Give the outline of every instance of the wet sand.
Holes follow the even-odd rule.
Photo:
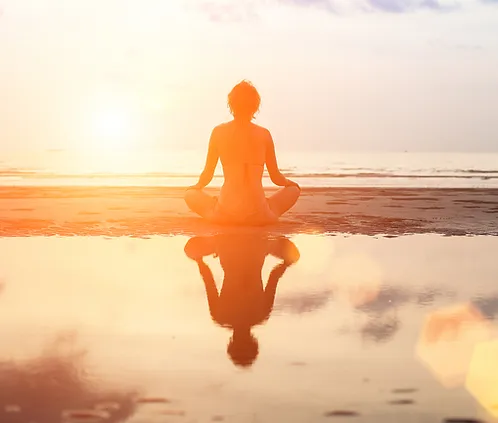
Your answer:
[[[305,188],[298,203],[278,225],[266,229],[278,233],[342,233],[376,235],[393,235],[431,233],[450,235],[498,235],[498,190],[494,189],[349,188]],[[61,235],[129,235],[138,236],[207,233],[215,233],[219,228],[208,225],[188,211],[183,201],[184,188],[140,187],[0,187],[0,236]]]
[[[52,423],[97,422],[284,422],[449,422],[452,417],[493,423],[498,389],[498,368],[495,360],[497,348],[498,287],[496,283],[498,237],[446,237],[433,234],[406,236],[390,239],[357,235],[317,236],[300,233],[285,240],[262,235],[228,233],[214,237],[154,236],[149,239],[94,237],[0,237],[0,387],[0,421]],[[230,283],[228,274],[252,284],[249,274],[265,282],[277,278],[276,293],[269,316],[251,329],[258,346],[250,355],[245,366],[236,365],[236,354],[227,350],[233,330],[217,323],[216,301],[207,301],[209,276],[209,267],[218,295]],[[243,319],[255,311],[256,299],[234,308],[220,303],[218,307]]]

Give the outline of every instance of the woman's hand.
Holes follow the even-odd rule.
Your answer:
[[[299,189],[301,189],[299,185],[295,182],[288,179],[287,180],[285,186],[286,187],[294,186],[298,188]]]

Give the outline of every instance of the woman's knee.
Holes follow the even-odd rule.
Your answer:
[[[189,208],[196,207],[194,206],[198,203],[199,195],[200,191],[199,191],[195,189],[189,189],[185,192],[184,196],[184,200]]]
[[[298,186],[292,185],[294,186],[290,186],[286,187],[286,191],[287,191],[289,196],[293,198],[297,201],[301,193],[301,188]]]
[[[203,191],[198,189],[188,189],[184,195],[184,199],[189,209],[194,212],[205,218],[210,218],[214,207],[216,203],[216,198],[212,197]]]

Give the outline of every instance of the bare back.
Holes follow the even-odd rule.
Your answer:
[[[190,209],[201,216],[211,221],[224,224],[264,225],[276,222],[278,218],[295,204],[300,194],[300,188],[296,183],[286,178],[279,170],[276,157],[275,148],[271,134],[267,129],[254,124],[248,120],[235,119],[215,127],[211,134],[205,166],[196,185],[186,190],[185,201]],[[203,188],[209,184],[213,177],[219,159],[223,166],[224,181],[219,198],[215,198],[204,192]],[[275,185],[284,187],[266,199],[262,181],[265,165],[271,180]]]
[[[263,188],[262,180],[266,158],[267,146],[271,138],[267,130],[250,122],[240,122],[232,121],[216,127],[213,136],[214,142],[222,164],[224,176],[224,183],[220,192],[219,205],[220,212],[226,217],[238,220],[243,220],[257,216],[263,219],[270,219],[274,216],[268,205]]]

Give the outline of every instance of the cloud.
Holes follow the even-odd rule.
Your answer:
[[[317,6],[328,9],[329,11],[336,12],[346,9],[346,5],[349,9],[355,9],[363,11],[378,11],[390,13],[400,13],[411,12],[419,10],[447,11],[457,9],[465,4],[479,4],[485,3],[498,5],[498,0],[275,0],[282,4],[292,5],[304,7],[315,7]]]
[[[326,0],[277,0],[277,4],[278,3],[282,5],[302,7],[314,7],[323,9],[333,13],[337,13],[340,11],[337,7],[336,1]]]
[[[491,320],[494,320],[498,315],[498,294],[487,297],[478,298],[473,301],[473,305],[480,311],[482,315]]]
[[[323,291],[310,294],[297,294],[284,296],[280,296],[275,302],[274,311],[278,312],[284,310],[292,314],[301,314],[314,311],[324,307],[328,302],[331,296],[331,292],[328,290],[323,290]]]
[[[481,45],[477,44],[466,44],[462,43],[460,44],[456,44],[455,47],[458,50],[473,52],[480,51],[484,49],[485,48]]]
[[[442,12],[455,10],[466,4],[498,4],[498,0],[241,0],[236,2],[232,0],[191,0],[196,4],[198,9],[212,21],[217,22],[237,22],[257,19],[265,8],[275,9],[279,7],[312,8],[339,15],[346,14],[353,11],[367,13],[376,12],[396,14],[408,13],[423,10]]]
[[[210,21],[215,22],[239,22],[250,21],[258,18],[257,6],[256,2],[244,1],[237,2],[229,1],[203,1],[198,4],[199,11],[206,16],[207,16]]]
[[[403,13],[408,11],[412,11],[418,9],[428,9],[439,10],[443,9],[443,5],[437,0],[367,0],[368,5],[373,9],[393,13]]]
[[[441,11],[451,10],[459,6],[459,0],[349,0],[347,3],[343,0],[284,0],[288,3],[294,3],[301,6],[314,6],[318,4],[327,3],[329,10],[337,12],[345,9],[346,4],[354,9],[365,12],[369,12],[373,11],[391,13],[403,13],[426,9],[426,10]]]

